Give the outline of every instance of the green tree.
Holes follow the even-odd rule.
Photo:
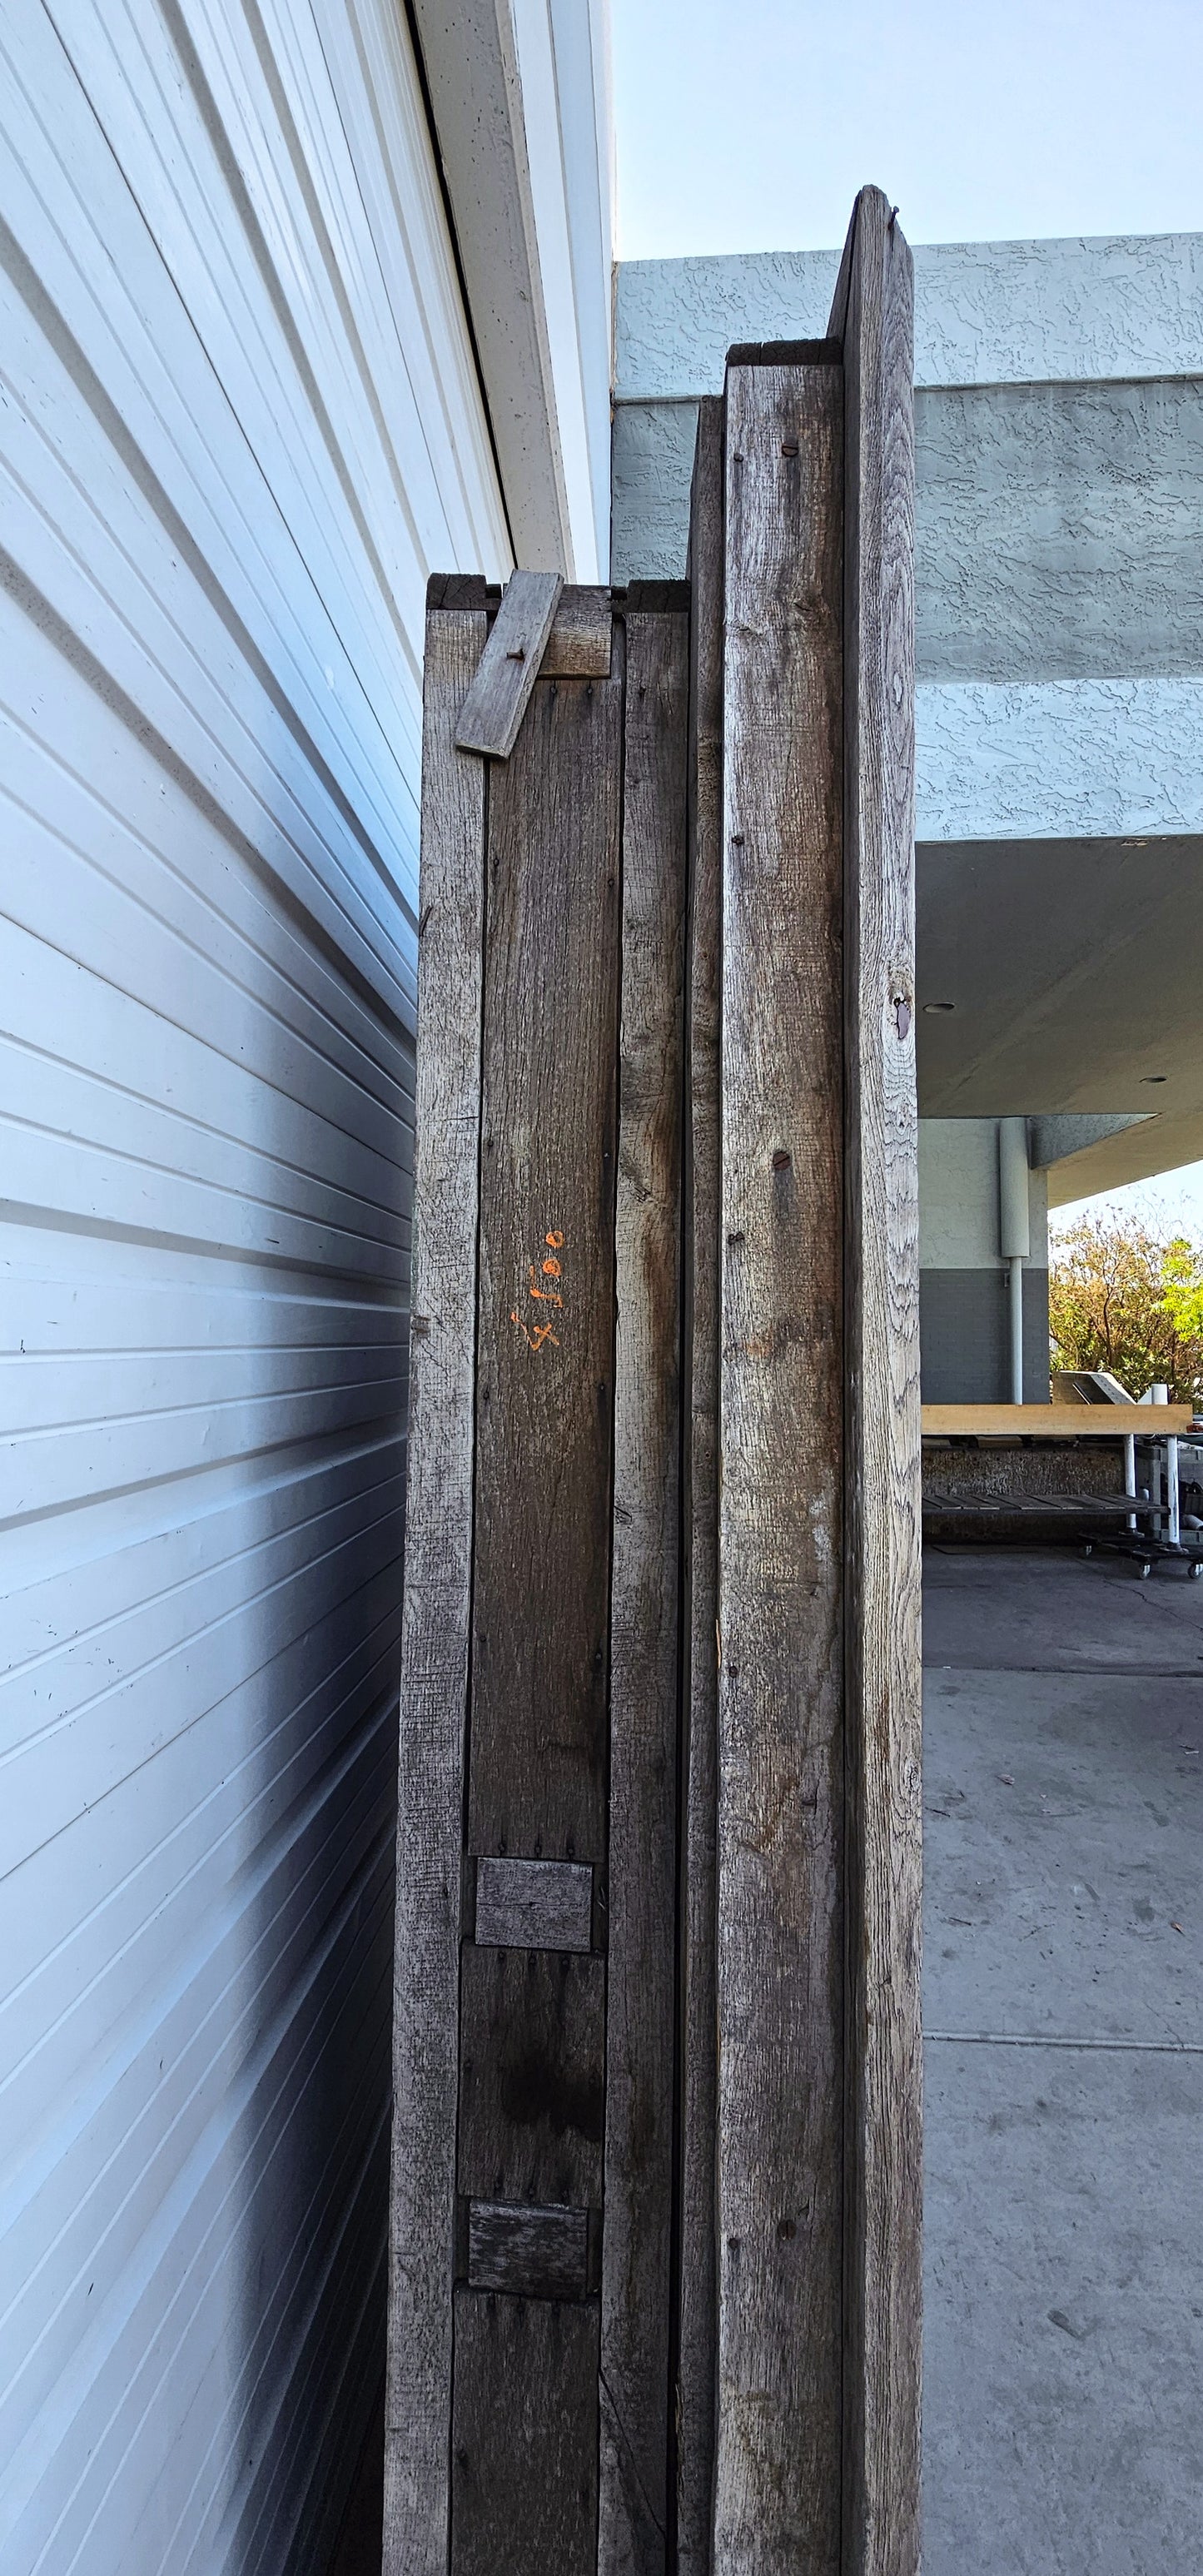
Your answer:
[[[1140,1396],[1156,1380],[1167,1383],[1172,1400],[1193,1402],[1203,1394],[1203,1252],[1184,1235],[1165,1233],[1141,1222],[1124,1223],[1099,1217],[1082,1219],[1053,1242],[1050,1266],[1050,1329],[1054,1369],[1108,1369],[1132,1396]]]

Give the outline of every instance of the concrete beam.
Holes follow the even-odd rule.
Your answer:
[[[976,387],[918,392],[916,399],[917,520],[916,647],[920,683],[1019,682],[1182,676],[1203,672],[1203,385],[1196,378],[1145,382]],[[679,577],[684,572],[695,419],[692,402],[619,406],[614,427],[614,577]]]
[[[917,689],[917,839],[930,843],[1017,842],[1053,839],[1134,840],[1203,833],[1203,676],[1116,678],[1029,684],[990,683],[924,684]]]
[[[917,386],[993,384],[1203,374],[1203,234],[930,245],[915,248],[915,378]],[[811,337],[824,332],[840,255],[835,250],[621,263],[617,283],[616,392],[620,401],[678,397],[720,391],[725,350],[734,340]]]
[[[1188,1164],[1203,1160],[1203,1110],[1163,1116],[1156,1115],[1099,1140],[1073,1156],[1059,1161],[1048,1173],[1048,1206],[1054,1208],[1132,1183],[1170,1175]]]
[[[1047,1171],[1056,1164],[1120,1133],[1134,1125],[1149,1123],[1140,1115],[1075,1114],[1031,1117],[1028,1122],[1030,1161],[1033,1169]]]

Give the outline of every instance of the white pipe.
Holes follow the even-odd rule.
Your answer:
[[[1123,1445],[1124,1461],[1124,1492],[1134,1497],[1137,1491],[1136,1480],[1135,1435],[1129,1434],[1124,1437]],[[1133,1531],[1137,1525],[1136,1513],[1130,1513],[1127,1517],[1127,1528]]]
[[[1030,1254],[1030,1213],[1027,1123],[1023,1117],[1006,1117],[998,1122],[999,1190],[999,1249],[1009,1268],[1009,1330],[1011,1403],[1023,1404],[1023,1262]]]
[[[1171,1546],[1178,1546],[1180,1542],[1179,1442],[1177,1435],[1168,1435],[1166,1443],[1167,1481],[1168,1537]]]
[[[1014,1254],[1009,1260],[1009,1302],[1011,1402],[1018,1406],[1023,1404],[1023,1257]]]

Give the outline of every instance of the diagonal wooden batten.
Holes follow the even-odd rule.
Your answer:
[[[445,2576],[448,2549],[452,2275],[454,2242],[462,1819],[471,1583],[485,818],[485,770],[453,745],[453,711],[479,658],[487,626],[480,611],[428,617],[422,800],[421,939],[418,976],[419,1033],[407,1522],[401,1663],[392,2184],[384,2551],[384,2576]]]
[[[601,2323],[600,2576],[665,2576],[669,2485],[678,1699],[680,1193],[686,866],[686,747],[689,628],[685,614],[627,612],[623,835],[623,900],[616,1257],[616,1332],[610,1661],[611,1679],[606,2150]]]
[[[687,1048],[683,1231],[683,1694],[679,1957],[679,2228],[675,2413],[679,2576],[710,2576],[714,2450],[716,2258],[715,1963],[715,1777],[718,1673],[716,1647],[717,1596],[720,928],[722,821],[723,402],[711,396],[700,404],[690,523],[691,647],[688,799],[690,884],[687,965]]]
[[[724,685],[718,1787],[718,2372],[713,2561],[725,2576],[839,2576],[843,2205],[842,1072],[842,378],[838,364],[733,367],[727,378]]]
[[[459,713],[454,742],[461,749],[507,761],[514,748],[552,630],[563,586],[561,575],[518,570],[511,575]]]
[[[846,2134],[844,2576],[916,2576],[919,2565],[922,2249],[920,1483],[917,1138],[914,1015],[914,490],[912,262],[882,192],[866,188],[857,200],[829,327],[843,339],[845,390],[845,856],[846,1808]]]

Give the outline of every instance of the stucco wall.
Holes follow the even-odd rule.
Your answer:
[[[916,251],[918,836],[932,842],[1192,833],[1203,824],[1203,235],[1142,240],[937,246]],[[613,485],[613,577],[677,577],[684,571],[697,394],[718,387],[730,341],[822,331],[835,270],[835,252],[630,264],[619,269]]]
[[[1203,233],[1173,235],[929,245],[915,249],[916,381],[921,387],[1203,374]],[[825,330],[840,255],[833,249],[623,263],[618,274],[616,317],[616,386],[622,398],[679,396],[719,390],[726,349],[735,339],[809,337]]]

